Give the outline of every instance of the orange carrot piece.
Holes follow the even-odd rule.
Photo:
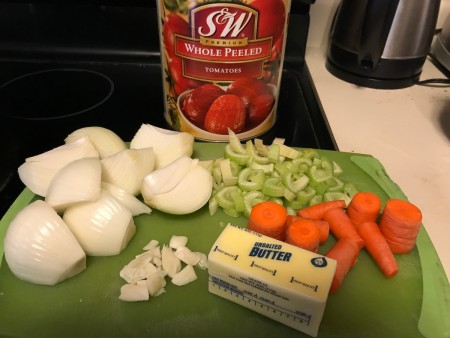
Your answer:
[[[415,241],[411,243],[403,243],[387,238],[386,237],[386,242],[387,242],[393,254],[407,254],[411,252],[414,248],[416,243]]]
[[[389,199],[386,204],[384,209],[380,220],[380,224],[387,223],[390,225],[394,226],[410,228],[415,228],[420,227],[422,220],[422,214],[419,208],[413,204],[407,201],[399,199]]]
[[[311,219],[323,219],[324,215],[328,210],[337,208],[339,209],[343,209],[347,206],[344,200],[331,200],[333,201],[328,201],[315,204],[304,208],[297,211],[297,215],[303,217]]]
[[[364,246],[364,241],[358,233],[354,225],[343,209],[339,209],[335,208],[327,211],[324,216],[324,220],[329,223],[330,230],[334,235],[338,239],[349,238],[356,242],[360,249]]]
[[[347,214],[354,224],[360,224],[364,222],[376,222],[381,209],[382,203],[381,199],[375,194],[370,192],[357,192],[353,197],[347,209]]]
[[[320,232],[320,244],[324,243],[328,239],[329,233],[329,223],[323,220],[319,220],[311,219],[316,225],[318,228]],[[286,225],[286,229],[288,229],[291,224],[295,221],[303,219],[309,219],[300,216],[290,215],[288,215],[287,218]]]
[[[279,204],[274,202],[266,201],[257,204],[253,206],[249,217],[248,224],[248,229],[273,238],[284,241],[285,237],[285,225],[287,217],[287,211],[284,207]]]
[[[398,272],[398,267],[397,262],[391,250],[389,245],[380,230],[378,226],[375,222],[365,222],[355,226],[360,236],[363,238],[365,247],[383,273],[387,278],[391,278],[395,276]]]
[[[415,228],[411,228],[395,227],[387,225],[385,223],[381,223],[383,224],[380,224],[380,229],[383,234],[387,237],[397,237],[407,239],[411,239],[415,240],[420,230],[420,227]]]
[[[320,236],[320,232],[317,226],[313,220],[303,218],[292,223],[287,230],[286,237],[286,242],[290,244],[294,245],[313,252],[318,252],[319,248]]]
[[[330,293],[334,293],[338,291],[342,284],[346,276],[350,270],[356,262],[360,249],[358,245],[352,240],[347,238],[343,238],[338,240],[334,246],[328,251],[325,256],[329,258],[333,259],[337,261],[337,265],[336,270],[330,289]]]
[[[386,203],[379,222],[380,228],[386,239],[393,253],[409,253],[414,248],[415,244],[422,220],[422,214],[419,208],[408,201],[397,199],[389,199]]]

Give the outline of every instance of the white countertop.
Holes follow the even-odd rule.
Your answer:
[[[311,28],[306,55],[306,59],[322,105],[339,149],[343,151],[370,154],[380,160],[390,177],[398,184],[409,200],[420,208],[423,214],[423,223],[438,253],[447,276],[450,280],[450,88],[434,88],[418,86],[394,90],[379,90],[355,86],[333,76],[325,69],[326,49],[326,35],[337,0],[322,0],[311,7]],[[421,80],[445,76],[428,61],[424,65]],[[446,15],[450,0],[442,0],[439,24]]]

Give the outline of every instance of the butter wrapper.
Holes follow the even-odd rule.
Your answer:
[[[336,267],[336,261],[323,256],[234,225],[228,224],[217,239],[208,255],[209,291],[275,320],[314,337],[317,336],[319,328],[325,309],[329,291]]]

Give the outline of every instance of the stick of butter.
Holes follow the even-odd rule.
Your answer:
[[[323,316],[329,291],[336,267],[336,261],[317,254],[228,223],[208,254],[209,291],[314,337],[318,334],[319,327]]]

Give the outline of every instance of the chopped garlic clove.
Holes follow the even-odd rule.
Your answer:
[[[198,265],[201,269],[207,269],[208,267],[208,258],[206,254],[201,252],[196,252],[200,257],[200,259]]]
[[[161,290],[162,288],[163,290],[166,285],[166,281],[163,276],[161,276],[157,273],[151,275],[147,278],[145,282],[150,296],[154,297],[160,294],[161,294]]]
[[[177,249],[180,247],[185,247],[188,241],[188,238],[185,236],[181,236],[173,235],[170,240],[169,245],[169,247],[173,249]]]
[[[159,246],[159,242],[156,240],[152,239],[146,246],[144,246],[143,250],[150,250],[155,248]]]
[[[121,287],[119,299],[125,301],[145,301],[149,300],[149,293],[147,288],[146,285],[138,284],[126,284]]]
[[[178,257],[176,257],[174,253],[170,247],[166,246],[164,246],[161,251],[162,257],[162,267],[165,272],[167,272],[168,276],[172,278],[177,273],[181,270],[181,262]]]
[[[183,263],[194,266],[198,264],[200,261],[200,257],[199,253],[195,253],[193,252],[188,248],[184,246],[180,247],[178,247],[175,252],[175,254]]]
[[[182,286],[190,283],[196,280],[197,276],[194,269],[191,265],[186,265],[183,269],[173,276],[172,280],[172,283],[178,286]]]

